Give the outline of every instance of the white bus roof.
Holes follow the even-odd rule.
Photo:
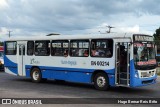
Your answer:
[[[33,37],[29,36],[15,37],[12,36],[12,37],[5,40],[6,41],[22,41],[37,40],[58,40],[73,39],[95,39],[99,38],[97,39],[106,38],[119,39],[128,38],[132,39],[133,35],[145,35],[147,34],[143,34],[127,33],[107,33],[105,34],[90,34],[74,35],[61,35],[45,36],[31,36]],[[150,36],[152,35],[147,35]]]

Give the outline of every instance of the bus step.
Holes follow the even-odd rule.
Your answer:
[[[127,73],[121,73],[120,76],[120,78],[127,78]],[[128,73],[128,75],[129,75],[129,74]]]
[[[124,78],[120,78],[120,80],[127,80],[129,79]]]
[[[120,78],[120,84],[127,84],[128,79],[124,79]]]

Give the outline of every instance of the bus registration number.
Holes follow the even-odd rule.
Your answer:
[[[91,61],[91,65],[94,66],[109,66],[109,62],[107,61]]]

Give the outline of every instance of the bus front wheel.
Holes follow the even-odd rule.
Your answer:
[[[41,82],[42,78],[42,76],[41,71],[37,68],[33,68],[31,72],[31,77],[33,82],[37,82],[35,83]]]
[[[94,87],[99,90],[105,91],[106,90],[109,88],[109,81],[108,76],[104,73],[97,73],[94,77]]]

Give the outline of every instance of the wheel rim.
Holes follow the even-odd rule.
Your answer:
[[[33,78],[34,80],[38,80],[39,78],[39,72],[38,71],[34,71],[33,74]]]
[[[100,75],[97,79],[97,83],[98,87],[104,87],[106,83],[105,77],[101,76]]]

